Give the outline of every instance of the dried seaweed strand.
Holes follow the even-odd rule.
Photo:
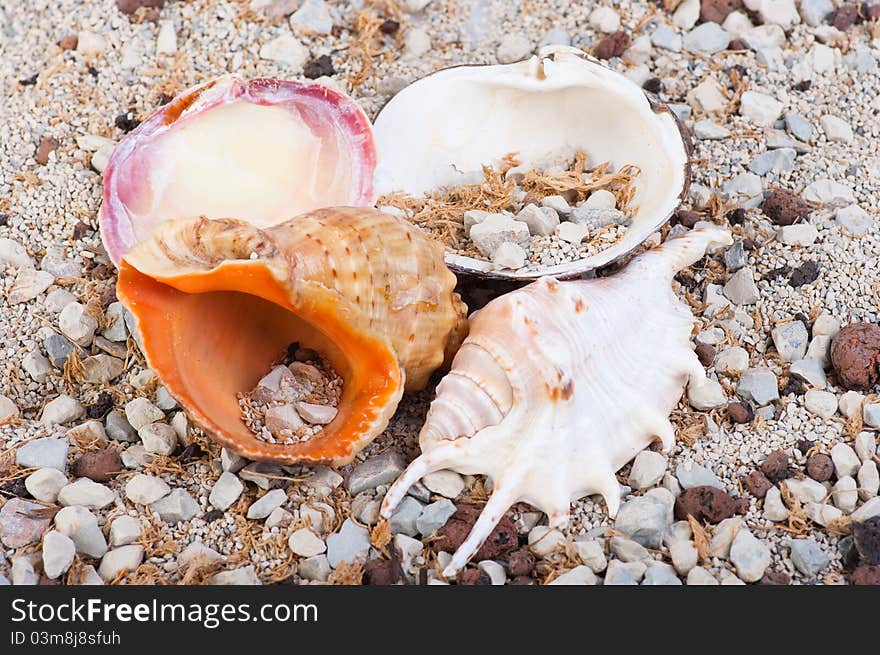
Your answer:
[[[605,189],[614,193],[619,208],[629,215],[633,213],[632,200],[635,194],[634,181],[640,172],[636,166],[628,165],[615,172],[610,172],[611,165],[607,161],[587,172],[585,152],[577,151],[569,170],[554,172],[533,170],[526,172],[520,184],[506,177],[507,172],[521,164],[515,152],[505,155],[497,166],[489,165],[482,166],[483,181],[477,183],[439,189],[424,197],[415,197],[402,192],[392,192],[381,197],[376,205],[397,208],[409,220],[423,229],[433,238],[465,255],[483,258],[477,250],[466,246],[464,227],[464,214],[471,209],[497,213],[516,206],[515,194],[521,189],[535,197],[566,194],[573,196],[576,202],[581,202],[597,189]],[[598,230],[593,236],[600,238],[606,230]]]

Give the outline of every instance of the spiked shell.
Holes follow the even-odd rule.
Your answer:
[[[455,276],[444,266],[442,249],[407,222],[372,209],[334,208],[312,212],[264,230],[240,220],[189,219],[161,223],[152,237],[129,251],[121,262],[117,296],[135,317],[147,362],[192,419],[220,443],[247,458],[260,461],[344,464],[385,428],[404,390],[423,388],[432,372],[457,350],[466,330],[465,307],[454,292]],[[291,445],[268,444],[257,439],[242,422],[236,394],[250,390],[292,341],[322,353],[342,376],[345,384],[336,419],[308,442]]]
[[[710,245],[731,243],[729,232],[707,225],[640,255],[616,276],[564,283],[548,277],[492,301],[471,318],[470,333],[453,361],[452,369],[441,382],[420,435],[421,454],[387,492],[381,512],[387,519],[412,484],[429,472],[450,468],[465,474],[485,474],[493,481],[493,493],[469,536],[456,553],[444,574],[453,575],[468,562],[512,503],[527,502],[546,512],[553,527],[567,524],[570,502],[588,494],[602,494],[612,517],[619,507],[619,488],[614,473],[657,438],[667,450],[674,444],[674,432],[668,417],[686,386],[704,384],[706,375],[689,341],[694,319],[688,307],[675,296],[670,285],[676,272],[699,259]]]

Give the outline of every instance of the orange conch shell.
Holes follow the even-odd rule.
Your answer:
[[[442,248],[405,221],[373,209],[331,208],[309,213],[264,230],[239,220],[191,219],[162,223],[155,234],[126,254],[119,269],[118,296],[135,317],[147,362],[194,421],[220,443],[247,458],[261,461],[344,464],[385,428],[404,391],[423,387],[433,371],[454,353],[466,333],[466,308],[454,292],[455,277],[444,265]],[[257,439],[242,422],[236,394],[251,389],[283,350],[293,341],[320,352],[342,376],[345,383],[337,417],[311,440],[293,445],[269,444]]]

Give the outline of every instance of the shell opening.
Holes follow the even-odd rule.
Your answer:
[[[157,372],[172,395],[186,408],[193,420],[225,446],[249,459],[279,462],[318,462],[341,464],[349,461],[375,433],[374,426],[387,420],[385,413],[394,406],[402,393],[404,376],[391,349],[333,319],[330,312],[318,302],[295,308],[268,268],[262,262],[230,261],[208,271],[158,279],[141,272],[124,260],[120,268],[118,295],[135,316],[149,365]],[[290,445],[272,444],[259,440],[243,422],[237,395],[251,390],[292,341],[319,352],[340,374],[344,382],[337,417],[309,441]]]

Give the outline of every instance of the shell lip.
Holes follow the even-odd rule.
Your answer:
[[[148,141],[158,137],[171,128],[184,125],[202,112],[222,105],[241,101],[263,106],[281,106],[303,101],[325,103],[337,122],[343,129],[349,151],[355,154],[356,166],[360,171],[350,198],[345,202],[334,203],[358,206],[372,206],[375,201],[373,174],[378,160],[372,134],[372,125],[362,108],[349,97],[327,86],[312,82],[266,78],[243,79],[235,75],[225,75],[188,89],[158,109],[121,140],[113,150],[103,175],[103,192],[99,218],[99,229],[103,243],[112,262],[118,267],[125,252],[138,242],[134,228],[135,219],[121,198],[119,172],[125,161]]]
[[[564,280],[584,277],[600,268],[617,263],[631,254],[652,234],[663,227],[672,217],[687,197],[692,179],[692,164],[693,142],[689,130],[674,112],[656,95],[641,89],[643,95],[654,114],[669,114],[676,128],[684,150],[683,178],[677,204],[659,216],[650,227],[646,225],[639,230],[645,235],[641,240],[620,251],[614,247],[586,258],[535,271],[518,272],[493,269],[493,265],[489,262],[449,252],[445,252],[445,261],[450,270],[464,280],[507,282],[519,286],[547,276]],[[536,70],[540,82],[543,61],[582,60],[612,72],[596,58],[580,49],[569,46],[549,45],[539,49],[538,53],[528,59],[511,64],[488,66],[474,64],[446,67],[433,72],[413,83],[418,83],[438,74],[460,69],[520,67],[534,77]],[[376,115],[376,122],[392,100],[407,87],[386,102]]]
[[[341,349],[336,356],[347,362],[347,372],[339,414],[317,437],[304,443],[285,445],[262,442],[248,431],[230,429],[234,422],[220,418],[202,399],[193,396],[190,384],[181,380],[180,359],[186,338],[179,333],[183,326],[198,323],[191,318],[177,320],[173,311],[157,311],[163,296],[201,295],[205,292],[239,292],[278,307],[304,320],[313,332],[328,342],[335,342],[317,323],[330,330],[326,321],[314,321],[310,314],[322,311],[299,298],[298,302],[284,288],[273,265],[263,260],[230,259],[202,270],[184,270],[176,274],[155,274],[143,271],[125,257],[120,264],[118,287],[119,300],[132,312],[143,343],[142,350],[150,367],[154,369],[194,423],[222,445],[250,460],[286,464],[325,464],[335,466],[347,464],[372,438],[373,424],[388,421],[383,412],[396,406],[404,390],[405,374],[390,351],[375,344],[369,366],[357,360],[357,354],[375,342],[366,335],[349,343],[350,350]],[[212,281],[218,278],[227,282],[215,288]],[[253,292],[248,289],[248,277],[255,281]],[[320,352],[324,350],[314,341],[308,342]],[[210,322],[192,332],[210,328]],[[346,387],[352,392],[345,396]],[[232,353],[225,356],[234,360]],[[173,343],[164,344],[166,338]]]

